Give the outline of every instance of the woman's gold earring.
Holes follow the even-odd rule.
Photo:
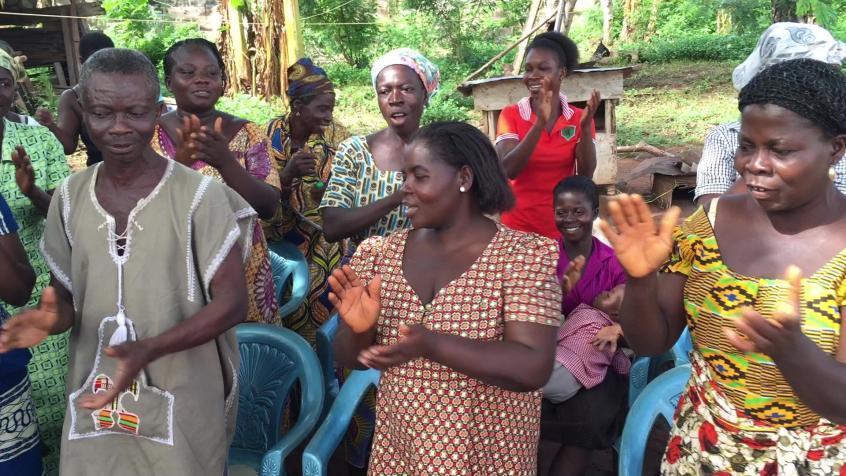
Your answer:
[[[832,165],[829,169],[828,173],[829,177],[833,183],[835,181],[837,177],[837,173],[834,167]]]

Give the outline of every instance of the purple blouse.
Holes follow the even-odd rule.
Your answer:
[[[616,258],[613,249],[603,243],[593,236],[593,251],[584,268],[581,278],[573,289],[562,301],[562,312],[566,316],[581,303],[592,306],[595,299],[600,293],[609,291],[617,286],[626,282],[626,273]],[[557,266],[557,275],[560,281],[570,261],[564,248],[563,239],[559,239],[559,258]]]

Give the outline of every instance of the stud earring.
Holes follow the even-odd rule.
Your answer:
[[[835,169],[833,166],[829,168],[828,174],[831,181],[835,181],[837,177],[837,174]]]
[[[459,190],[461,193],[465,193],[467,191],[465,187],[464,186],[460,186]]]

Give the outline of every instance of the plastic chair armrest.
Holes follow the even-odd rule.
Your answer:
[[[305,476],[320,475],[326,475],[327,467],[329,460],[345,434],[356,409],[370,387],[377,385],[381,374],[378,370],[369,369],[361,371],[353,371],[341,387],[339,394],[324,420],[306,447],[303,456],[303,471]]]

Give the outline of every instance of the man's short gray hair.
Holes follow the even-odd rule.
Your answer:
[[[153,100],[158,100],[160,93],[160,87],[157,70],[150,60],[142,53],[136,50],[119,48],[106,48],[96,52],[90,56],[82,66],[80,77],[80,89],[84,98],[86,91],[93,76],[98,73],[107,74],[136,75],[144,76]]]

